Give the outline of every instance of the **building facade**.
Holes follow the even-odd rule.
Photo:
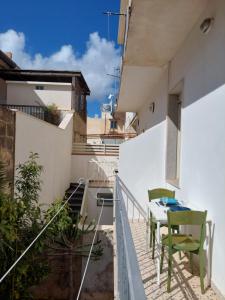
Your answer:
[[[170,2],[162,1],[129,1],[121,0],[121,13],[126,13],[126,18],[121,15],[118,38],[120,43],[124,45],[123,63],[122,67],[120,91],[118,102],[118,112],[135,112],[138,136],[120,147],[119,170],[119,175],[145,210],[149,198],[146,190],[158,187],[164,187],[176,191],[176,197],[200,210],[207,210],[209,219],[212,221],[210,237],[213,241],[213,248],[206,258],[211,261],[211,283],[224,297],[225,293],[225,270],[220,266],[225,265],[225,259],[223,253],[225,242],[223,236],[225,203],[224,199],[225,189],[224,181],[225,171],[225,73],[224,47],[225,43],[225,2],[221,0],[211,1],[174,1]]]
[[[131,127],[126,127],[125,125],[126,117],[126,113],[120,113],[116,112],[112,114],[108,112],[102,112],[101,116],[100,118],[96,117],[92,118],[88,117],[87,120],[87,142],[93,144],[119,144],[130,138],[136,136],[135,130]]]

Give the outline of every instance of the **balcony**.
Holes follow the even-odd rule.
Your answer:
[[[115,250],[116,255],[115,262],[115,286],[116,299],[126,300],[127,299],[188,299],[219,299],[219,297],[212,288],[207,287],[204,296],[201,293],[198,270],[194,268],[193,276],[190,272],[188,259],[182,253],[182,260],[179,259],[179,255],[175,255],[173,263],[174,267],[171,285],[171,292],[167,294],[167,263],[166,259],[161,276],[161,282],[160,287],[157,282],[157,272],[156,259],[151,259],[151,252],[147,244],[146,235],[147,229],[146,225],[147,215],[143,209],[128,189],[121,179],[117,175],[116,183],[114,216],[115,218],[115,233],[116,237]]]
[[[73,146],[72,154],[77,155],[88,155],[107,156],[114,156],[118,157],[119,155],[119,145],[117,144],[92,144],[78,143],[74,143]]]
[[[50,111],[46,106],[42,106],[24,105],[4,104],[0,104],[0,106],[13,110],[17,110],[30,115],[39,119],[47,122],[57,126],[60,124],[61,118],[61,114],[59,110],[54,111],[56,112]]]

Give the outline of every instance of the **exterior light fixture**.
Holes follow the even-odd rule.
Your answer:
[[[214,18],[210,17],[205,19],[204,19],[200,26],[200,29],[203,34],[208,34],[212,27],[214,22]]]
[[[155,107],[155,102],[151,102],[153,103],[150,103],[149,107],[149,111],[153,113],[154,113]]]

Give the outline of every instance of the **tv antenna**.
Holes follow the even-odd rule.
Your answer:
[[[107,15],[107,28],[108,36],[108,40],[110,40],[110,16],[119,16],[121,15],[126,16],[126,14],[124,13],[120,13],[108,11],[107,12],[103,12],[104,15]]]

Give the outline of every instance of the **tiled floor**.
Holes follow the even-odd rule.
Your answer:
[[[194,275],[190,274],[189,264],[187,259],[183,254],[181,261],[178,256],[174,255],[174,272],[172,277],[171,288],[171,292],[167,293],[166,289],[167,285],[167,263],[166,258],[161,278],[161,284],[159,288],[156,281],[156,268],[155,261],[151,259],[151,253],[146,251],[146,241],[145,237],[146,231],[145,222],[134,222],[130,223],[139,263],[141,273],[147,299],[154,299],[152,300],[161,299],[189,299],[193,300],[200,299],[219,299],[215,292],[211,288],[207,288],[204,295],[201,294],[200,286],[200,282],[198,274],[198,270],[194,270]]]

